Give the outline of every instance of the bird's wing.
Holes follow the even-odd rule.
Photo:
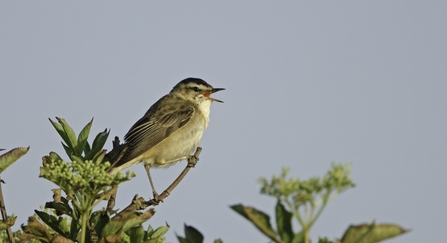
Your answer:
[[[183,109],[168,113],[162,116],[152,116],[146,115],[134,124],[124,138],[128,146],[128,150],[121,161],[125,163],[126,162],[137,157],[158,144],[189,122],[195,111],[193,105],[183,107]]]

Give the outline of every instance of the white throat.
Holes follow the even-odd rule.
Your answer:
[[[209,121],[210,109],[212,102],[211,100],[206,99],[201,102],[198,103],[198,108],[205,119],[205,129],[208,125]]]

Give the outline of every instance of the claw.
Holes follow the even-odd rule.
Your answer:
[[[195,167],[195,166],[199,160],[199,158],[197,156],[193,155],[191,155],[188,159],[188,167]]]

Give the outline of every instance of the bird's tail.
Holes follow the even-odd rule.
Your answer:
[[[113,169],[119,165],[121,160],[124,156],[126,153],[128,148],[127,144],[120,144],[120,141],[118,137],[116,136],[112,143],[113,143],[113,147],[111,151],[110,152],[106,154],[106,161],[109,161],[111,164],[109,168],[108,167],[107,172],[111,172]]]

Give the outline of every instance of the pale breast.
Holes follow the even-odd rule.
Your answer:
[[[149,164],[153,167],[165,167],[170,166],[175,164],[186,157],[192,154],[199,145],[204,131],[206,127],[207,123],[202,115],[198,112],[193,115],[189,123],[174,133],[162,142],[153,148],[149,156],[144,159],[144,162]]]
[[[150,165],[153,168],[165,168],[173,165],[185,159],[194,152],[199,145],[204,131],[208,125],[209,119],[209,103],[198,107],[188,123],[177,131],[173,133],[167,138],[157,145],[150,149],[150,150],[119,167],[112,170],[112,173],[122,170],[130,166],[143,162]]]

